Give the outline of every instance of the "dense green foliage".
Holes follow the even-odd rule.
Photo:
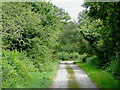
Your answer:
[[[7,51],[3,51],[3,55],[2,68],[2,78],[3,82],[2,87],[6,88],[10,87],[8,88],[40,88],[49,87],[50,84],[53,77],[54,77],[56,70],[58,67],[58,62],[51,62],[49,66],[46,67],[50,68],[48,70],[44,70],[44,72],[40,72],[40,69],[35,68],[35,66],[31,60],[27,57],[25,53],[20,53],[16,50],[17,51],[11,51],[5,50]]]
[[[74,60],[77,62],[88,63],[87,67],[91,67],[95,64],[98,69],[103,69],[111,73],[116,79],[120,80],[120,30],[119,32],[120,26],[120,12],[119,14],[120,8],[120,2],[95,2],[85,2],[83,6],[87,9],[79,13],[78,22],[76,23],[70,21],[70,17],[68,13],[66,13],[64,9],[56,7],[56,6],[49,2],[3,2],[2,5],[2,27],[3,25],[2,34],[2,51],[3,49],[2,55],[3,59],[2,60],[2,69],[3,71],[2,76],[3,78],[2,83],[2,87],[7,88],[25,87],[32,88],[38,88],[49,87],[51,81],[57,69],[58,65],[58,60]],[[118,87],[117,81],[112,77],[106,85],[113,80],[116,81],[110,87]],[[98,80],[99,82],[98,87],[109,87],[100,85],[105,82]],[[91,73],[95,68],[94,67],[88,72]],[[98,71],[97,74],[92,74],[92,78],[94,75],[98,75]],[[104,73],[108,76],[108,74]],[[84,69],[84,64],[83,67]]]
[[[120,31],[119,33],[120,26],[120,22],[119,17],[120,19],[120,12],[119,14],[120,9],[120,5],[119,7],[120,2],[86,2],[82,5],[87,9],[82,12],[79,13],[78,22],[78,26],[80,30],[80,32],[86,41],[88,41],[89,44],[91,48],[90,52],[89,49],[87,50],[86,54],[88,54],[88,56],[89,57],[85,58],[85,61],[98,66],[103,69],[110,72],[110,73],[116,77],[116,79],[120,80],[120,39]],[[84,58],[84,54],[82,57]],[[83,59],[79,60],[82,61],[82,60]]]
[[[3,43],[2,48],[3,49],[2,56],[3,56],[2,63],[3,74],[2,75],[3,79],[2,80],[2,87],[6,88],[25,87],[31,87],[31,88],[36,86],[37,88],[44,87],[48,87],[56,71],[54,67],[58,64],[58,60],[56,56],[56,49],[59,45],[59,43],[57,42],[59,34],[63,29],[64,28],[63,24],[67,23],[67,22],[70,18],[66,12],[62,9],[55,6],[49,2],[36,2],[38,3],[32,2],[4,2],[6,3],[2,3],[2,27],[3,25],[2,34],[2,39]],[[44,83],[47,81],[49,83]],[[36,85],[34,84],[37,83]]]

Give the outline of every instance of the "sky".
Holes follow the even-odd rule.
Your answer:
[[[70,16],[72,19],[72,21],[77,21],[77,19],[79,12],[80,12],[85,9],[81,6],[84,2],[84,0],[51,0],[51,1],[51,2],[55,5],[60,8],[62,8],[67,12],[68,12]],[[48,0],[49,2],[50,0]]]

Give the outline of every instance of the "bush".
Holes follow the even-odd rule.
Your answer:
[[[86,57],[87,59],[88,54],[84,53],[85,54],[80,55],[80,57],[79,61],[82,62],[86,62]]]
[[[29,60],[26,56],[24,52],[18,53],[20,52],[16,51],[3,50],[2,57],[3,55],[2,62],[2,72],[3,70],[2,75],[3,80],[2,78],[3,87],[7,87],[7,88],[9,87],[14,88],[12,87],[16,88],[14,87],[20,87],[16,85],[20,85],[27,84],[29,74],[27,73],[31,72],[35,72],[38,71],[33,64],[33,62]]]
[[[3,57],[2,66],[2,87],[7,88],[14,88],[12,87],[17,88],[19,88],[20,84],[23,84],[21,82],[23,81],[21,76],[18,74],[16,70],[14,70],[14,69],[10,64],[9,65],[7,60],[6,59],[5,61]]]
[[[78,53],[79,52],[72,52],[74,53],[70,53],[70,59],[73,60],[79,60],[80,56]]]
[[[65,60],[70,60],[70,55],[68,53],[64,52],[58,52],[57,55],[58,59],[60,60],[67,61]]]
[[[98,56],[94,55],[87,58],[88,63],[93,64],[97,64],[99,62],[96,62],[97,57]]]
[[[55,56],[54,58],[53,55],[52,50],[45,46],[41,46],[43,45],[39,46],[40,45],[37,46],[36,46],[30,50],[29,54],[28,52],[30,58],[31,58],[32,61],[36,68],[39,69],[40,72],[46,70],[50,69],[48,67],[52,60],[54,60]]]
[[[118,71],[118,61],[116,60],[112,61],[106,65],[109,65],[106,67],[106,71],[111,72],[111,74],[116,76],[117,77],[119,72]]]

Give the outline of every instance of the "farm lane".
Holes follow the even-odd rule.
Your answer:
[[[73,61],[62,61],[64,62],[60,62],[60,66],[57,74],[55,78],[52,83],[51,88],[97,88],[96,85],[95,85],[84,71],[74,64],[73,65]]]

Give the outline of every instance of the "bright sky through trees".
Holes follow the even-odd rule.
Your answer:
[[[84,0],[51,0],[51,2],[55,5],[66,10],[70,15],[72,19],[72,21],[76,20],[77,22],[78,13],[82,11],[83,10],[85,9],[81,6],[84,2]],[[46,0],[49,1],[50,1],[50,0]]]

